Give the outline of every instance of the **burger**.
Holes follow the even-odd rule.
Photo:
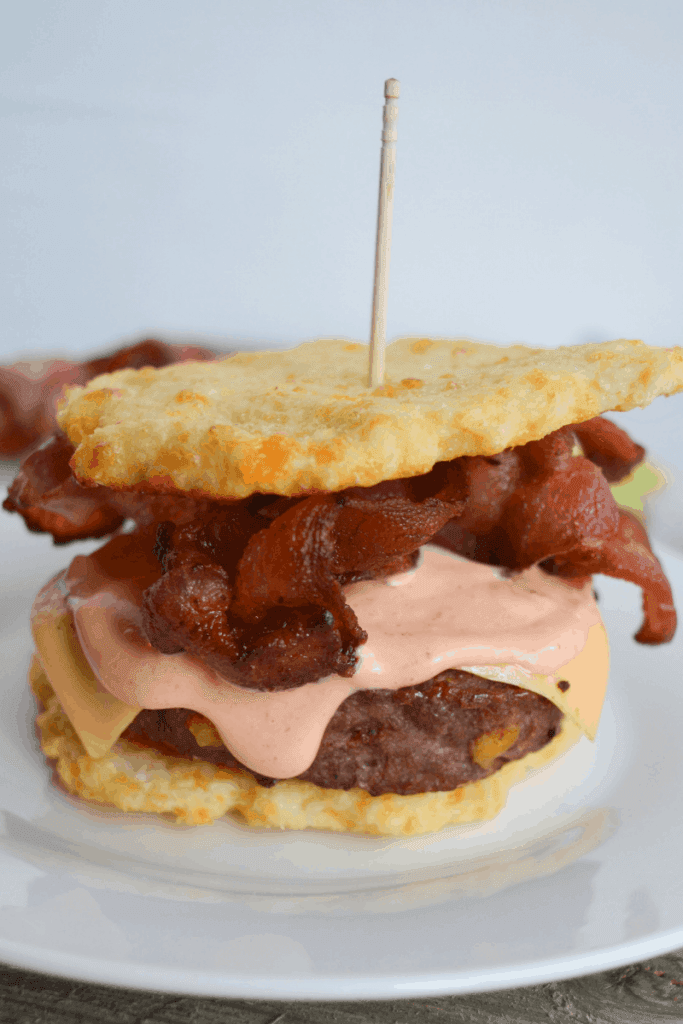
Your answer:
[[[336,340],[309,342],[291,350],[242,353],[223,360],[114,371],[68,391],[59,406],[57,432],[25,460],[3,506],[23,516],[30,530],[51,533],[56,544],[102,537],[95,553],[78,556],[40,591],[30,616],[36,650],[30,670],[40,743],[62,786],[85,801],[170,816],[185,824],[208,823],[229,813],[256,827],[324,829],[406,837],[498,814],[512,785],[597,729],[608,677],[608,643],[593,589],[592,574],[602,573],[633,582],[643,590],[643,620],[635,639],[650,646],[670,641],[677,625],[671,590],[640,521],[616,503],[611,488],[641,464],[645,452],[602,413],[633,408],[683,389],[683,349],[657,349],[632,340],[547,350],[406,337],[388,346],[386,383],[371,390],[366,385],[367,346]]]

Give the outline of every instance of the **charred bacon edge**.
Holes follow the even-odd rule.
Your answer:
[[[256,689],[291,688],[331,674],[353,675],[357,648],[367,637],[344,599],[343,586],[355,580],[386,576],[410,565],[419,547],[431,540],[474,560],[520,571],[535,564],[580,586],[596,571],[634,581],[644,589],[644,622],[636,637],[641,643],[664,643],[674,635],[676,619],[670,587],[641,527],[617,508],[603,466],[614,480],[627,474],[644,453],[619,427],[597,418],[490,457],[463,457],[436,465],[428,474],[363,488],[288,498],[259,494],[246,499],[220,502],[168,493],[122,492],[80,485],[68,465],[74,450],[64,435],[57,435],[26,459],[3,506],[24,516],[30,529],[52,533],[57,544],[117,531],[127,516],[143,526],[159,521],[157,548],[163,574],[144,594],[145,622],[150,641],[163,652],[186,650],[237,684]],[[572,454],[579,436],[585,455]]]

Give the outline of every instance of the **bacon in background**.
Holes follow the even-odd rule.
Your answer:
[[[121,348],[97,358],[82,362],[59,359],[18,362],[10,366],[0,366],[0,458],[11,459],[23,454],[40,441],[54,433],[56,426],[55,414],[58,399],[66,387],[85,384],[99,374],[127,368],[139,369],[146,366],[159,367],[190,360],[211,360],[217,358],[218,353],[199,346],[170,344],[152,339],[146,339],[134,345]]]

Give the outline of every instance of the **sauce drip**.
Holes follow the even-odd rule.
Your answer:
[[[590,627],[601,620],[589,583],[583,588],[572,587],[534,567],[514,577],[506,577],[500,570],[462,558],[435,546],[426,546],[416,569],[391,579],[359,582],[346,588],[346,597],[369,637],[359,652],[359,666],[352,679],[334,676],[290,690],[258,693],[233,685],[188,654],[163,655],[147,641],[142,627],[141,594],[151,581],[149,563],[125,576],[119,564],[114,571],[94,555],[75,557],[62,583],[84,654],[103,687],[124,702],[150,709],[187,707],[211,719],[230,751],[250,769],[279,779],[302,774],[314,760],[327,725],[341,703],[357,689],[396,689],[424,682],[448,668],[511,664],[541,674],[553,674],[583,650]]]

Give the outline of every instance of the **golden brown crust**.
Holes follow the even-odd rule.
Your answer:
[[[248,773],[220,769],[208,763],[169,757],[120,739],[105,758],[95,759],[87,755],[46,677],[37,657],[33,659],[28,680],[42,707],[36,720],[42,748],[47,757],[56,761],[55,772],[68,791],[88,801],[115,806],[123,811],[172,815],[181,824],[207,824],[230,812],[251,826],[290,829],[310,828],[402,837],[427,833],[454,824],[464,824],[491,819],[502,810],[511,786],[523,779],[528,769],[543,767],[574,744],[580,736],[579,728],[565,718],[560,733],[541,750],[509,764],[492,776],[448,792],[401,796],[390,794],[374,797],[359,789],[347,791],[326,789],[298,780],[284,781],[269,789],[258,785]]]
[[[218,363],[187,363],[161,369],[125,370],[101,377],[68,393],[59,413],[59,423],[77,449],[72,464],[79,479],[120,489],[178,490],[216,497],[243,498],[257,491],[290,495],[320,490],[332,491],[425,473],[437,462],[465,455],[490,455],[539,438],[568,423],[584,421],[607,411],[646,405],[657,396],[683,390],[683,348],[659,349],[629,340],[546,350],[517,345],[505,348],[466,341],[403,338],[388,347],[386,384],[370,392],[366,385],[367,346],[332,340],[311,342],[289,351],[242,353]]]

